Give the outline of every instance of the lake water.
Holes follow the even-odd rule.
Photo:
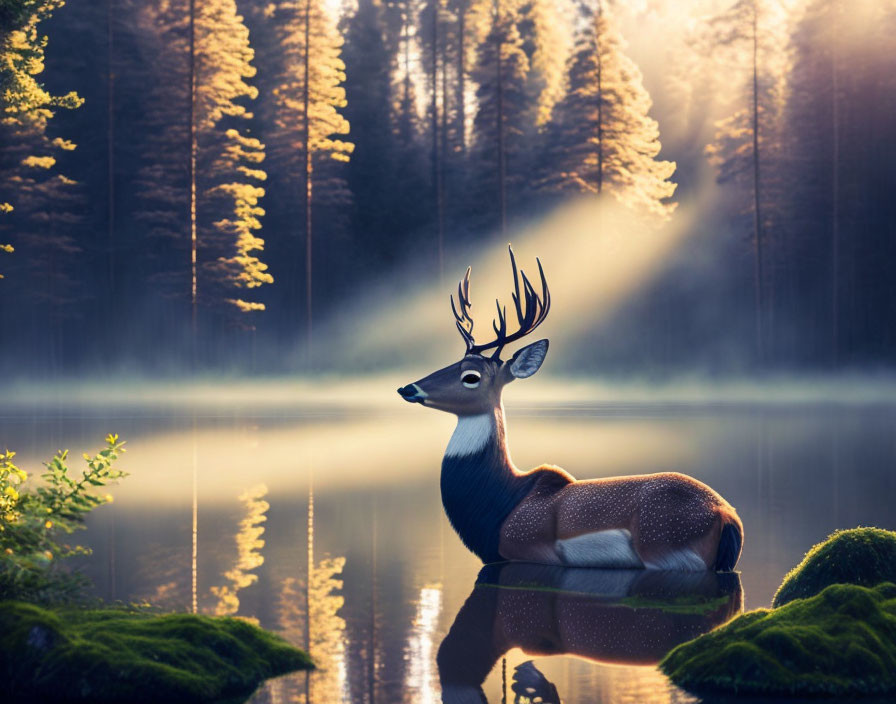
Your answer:
[[[800,401],[615,401],[603,394],[593,401],[582,388],[558,400],[507,398],[508,436],[513,458],[522,469],[551,461],[581,478],[671,470],[686,472],[715,488],[739,510],[746,536],[738,581],[656,574],[530,568],[518,565],[484,571],[451,530],[441,508],[438,480],[441,455],[454,425],[450,416],[402,403],[387,383],[353,395],[351,385],[302,387],[267,384],[227,395],[219,390],[158,387],[104,393],[19,394],[0,415],[0,444],[19,451],[20,466],[32,472],[58,448],[70,448],[75,466],[81,453],[98,449],[106,432],[119,432],[129,447],[121,465],[132,474],[113,490],[115,502],[96,511],[83,538],[95,551],[84,567],[104,599],[149,602],[182,611],[191,608],[194,576],[199,611],[234,610],[310,649],[320,670],[268,683],[253,702],[434,702],[445,701],[480,702],[479,682],[488,702],[527,702],[513,689],[531,681],[546,702],[658,703],[699,701],[671,685],[654,665],[669,647],[729,618],[741,608],[766,607],[783,576],[811,546],[836,529],[869,524],[896,530],[896,406],[880,403]],[[192,504],[194,478],[197,498],[197,550],[194,574]],[[435,656],[446,637],[441,673]]]

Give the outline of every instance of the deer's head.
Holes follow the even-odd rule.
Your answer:
[[[542,291],[539,296],[524,272],[518,271],[512,249],[510,255],[514,279],[513,303],[519,326],[517,332],[507,333],[506,309],[497,300],[497,317],[493,322],[495,340],[478,345],[473,338],[473,321],[470,315],[470,267],[458,287],[458,300],[450,299],[457,328],[465,342],[466,350],[462,360],[398,389],[398,393],[407,401],[463,416],[484,414],[500,405],[503,387],[514,379],[531,377],[540,367],[548,351],[548,340],[542,339],[520,349],[504,362],[500,357],[503,347],[529,334],[545,320],[550,307],[550,294],[540,261],[538,265]],[[482,354],[488,350],[495,350],[489,357]]]

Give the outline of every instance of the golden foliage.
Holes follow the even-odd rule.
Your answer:
[[[264,310],[264,305],[234,295],[237,289],[252,289],[274,281],[258,255],[264,248],[264,240],[258,236],[264,211],[260,204],[266,190],[257,185],[268,177],[260,166],[265,159],[265,146],[259,139],[249,136],[245,122],[254,116],[247,106],[259,93],[248,81],[255,76],[254,51],[250,46],[248,29],[233,0],[206,0],[196,4],[195,30],[195,99],[197,215],[198,298],[204,303],[225,310],[225,315],[241,327],[240,315]],[[141,24],[148,41],[157,41],[155,48],[167,61],[173,52],[172,71],[181,73],[175,86],[189,85],[189,8],[185,0],[163,0],[140,8]],[[140,173],[144,199],[150,203],[141,216],[155,222],[160,235],[176,240],[180,235],[177,214],[186,195],[178,183],[180,161],[171,162],[166,141],[151,165]],[[171,107],[176,88],[163,87],[167,91],[160,104],[157,122],[164,127],[179,119],[181,107]],[[190,100],[188,90],[177,98]]]
[[[314,155],[323,155],[338,161],[347,161],[354,148],[353,143],[337,138],[349,134],[349,124],[340,111],[346,106],[345,83],[345,65],[340,57],[343,41],[332,18],[321,0],[282,0],[268,4],[264,14],[274,23],[278,44],[281,48],[283,70],[273,91],[276,132],[279,140],[297,150],[294,159],[302,158],[306,147]],[[309,135],[305,135],[305,118],[306,96],[308,112]],[[305,84],[305,58],[308,57],[308,85]],[[307,22],[308,46],[304,45]]]
[[[57,247],[71,249],[73,242],[65,233],[51,236],[34,227],[52,220],[64,223],[72,214],[57,206],[71,198],[59,188],[73,184],[71,180],[54,178],[39,174],[51,169],[56,163],[53,150],[71,151],[75,144],[62,138],[49,139],[46,134],[47,123],[53,117],[55,108],[72,109],[79,107],[84,101],[74,92],[59,96],[51,95],[36,79],[44,71],[44,54],[48,39],[37,31],[39,24],[64,5],[64,0],[30,0],[14,4],[4,10],[4,19],[10,23],[0,34],[0,146],[5,152],[10,167],[0,172],[0,186],[19,207],[14,217],[23,243],[40,246],[43,251]],[[0,214],[13,213],[13,205],[0,201]],[[57,205],[53,214],[48,214],[44,205],[55,198]],[[13,252],[11,245],[0,245],[3,252]]]
[[[625,52],[625,43],[608,8],[603,6],[581,29],[568,65],[568,84],[566,93],[556,107],[551,127],[554,131],[555,143],[551,169],[542,183],[548,189],[597,194],[606,191],[626,206],[667,219],[678,205],[670,200],[677,186],[670,180],[676,168],[676,163],[658,158],[661,147],[658,124],[650,115],[651,99],[643,84],[641,71]]]
[[[29,156],[21,160],[21,165],[28,168],[43,169],[48,169],[55,165],[56,161],[54,157],[50,156]]]
[[[227,302],[236,307],[242,312],[260,311],[265,310],[265,305],[262,303],[252,302],[248,302],[241,299],[228,299]]]

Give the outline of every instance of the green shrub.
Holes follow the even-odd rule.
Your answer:
[[[83,591],[84,581],[80,576],[60,569],[60,559],[90,552],[85,546],[70,543],[68,536],[84,527],[84,520],[91,510],[112,500],[111,495],[94,493],[126,474],[112,466],[124,451],[124,443],[114,434],[106,437],[106,446],[94,456],[83,455],[87,465],[79,477],[72,477],[67,465],[68,451],[60,451],[45,465],[44,484],[32,490],[23,486],[29,477],[14,462],[15,453],[8,450],[0,455],[0,599],[20,599],[42,602],[71,600]]]
[[[19,602],[4,602],[0,604],[0,696],[3,701],[51,701],[103,703],[108,702],[168,702],[208,702],[247,697],[264,679],[313,666],[308,656],[282,639],[243,620],[182,614],[159,615],[111,608],[92,610],[67,607],[50,609]]]
[[[786,575],[773,600],[773,607],[781,606],[795,599],[810,597],[818,593],[831,584],[853,584],[871,587],[887,581],[896,583],[896,532],[873,528],[855,528],[855,529],[836,531],[824,541],[812,547],[806,554],[803,560]]]
[[[735,693],[739,695],[822,696],[896,695],[896,584],[884,583],[872,588],[846,584],[829,586],[815,596],[795,601],[774,610],[762,609],[746,613],[718,629],[673,649],[659,665],[675,684],[692,691]]]

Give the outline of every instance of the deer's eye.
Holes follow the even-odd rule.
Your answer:
[[[462,373],[461,381],[466,388],[475,388],[479,386],[481,378],[480,372],[475,371],[466,371]]]

